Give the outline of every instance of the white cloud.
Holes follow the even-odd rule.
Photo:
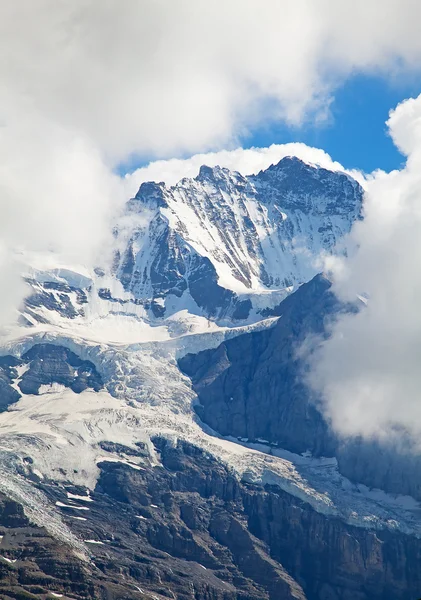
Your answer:
[[[237,140],[252,126],[276,118],[298,123],[307,118],[322,119],[336,85],[354,72],[401,72],[420,67],[421,41],[418,29],[421,5],[415,0],[366,1],[296,0],[238,0],[205,2],[201,0],[71,0],[3,0],[0,5],[0,205],[2,213],[0,236],[8,254],[16,248],[42,250],[55,249],[71,259],[82,254],[88,262],[98,252],[121,189],[111,169],[133,155],[163,158],[237,146]],[[5,290],[19,274],[12,269],[7,278],[4,270],[0,271]]]
[[[126,176],[125,180],[126,196],[134,195],[141,183],[145,181],[163,181],[168,185],[173,185],[185,177],[196,177],[201,165],[225,167],[245,175],[257,174],[261,170],[267,169],[270,165],[278,163],[281,159],[287,156],[296,156],[305,162],[315,164],[331,170],[346,171],[342,165],[334,160],[323,150],[316,148],[310,147],[302,143],[289,143],[285,144],[273,144],[266,148],[257,148],[226,150],[198,154],[186,159],[171,159],[154,161]],[[365,179],[362,174],[355,171],[347,171],[364,184]]]
[[[276,117],[298,122],[313,109],[323,114],[334,86],[349,74],[360,71],[373,72],[419,68],[421,46],[418,25],[421,15],[421,6],[417,0],[338,0],[295,0],[238,0],[205,2],[201,0],[147,0],[115,2],[108,0],[75,0],[68,2],[53,0],[3,0],[0,6],[0,69],[3,86],[8,90],[15,110],[26,110],[25,104],[72,131],[85,134],[113,161],[135,152],[169,156],[182,151],[191,153],[217,147],[231,142],[254,122]]]
[[[0,137],[0,236],[2,249],[0,263],[1,296],[0,313],[0,325],[9,322],[26,291],[20,280],[22,271],[33,253],[54,253],[57,262],[76,263],[92,266],[104,258],[104,249],[109,246],[106,242],[111,233],[112,216],[121,205],[124,197],[121,182],[104,163],[96,148],[88,140],[43,120],[22,115],[20,119],[11,120],[3,126]]]
[[[421,322],[420,309],[421,287],[421,96],[402,103],[392,112],[388,123],[392,137],[402,150],[409,154],[405,169],[388,174],[378,173],[368,182],[365,203],[365,219],[354,226],[351,237],[360,249],[349,260],[335,266],[335,292],[344,300],[354,300],[357,293],[366,292],[370,295],[367,307],[356,315],[342,316],[333,327],[331,338],[318,349],[313,366],[312,383],[324,398],[324,407],[336,430],[345,435],[385,436],[390,439],[396,431],[406,430],[417,440],[421,431]]]

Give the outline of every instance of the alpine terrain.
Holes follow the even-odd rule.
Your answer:
[[[104,249],[104,262],[91,271],[82,266],[44,263],[41,257],[28,257],[23,277],[29,290],[17,324],[2,332],[0,372],[0,598],[127,600],[402,600],[421,595],[421,462],[416,456],[360,439],[343,440],[329,427],[306,383],[306,339],[328,336],[328,324],[339,312],[364,310],[364,302],[342,305],[332,292],[328,275],[321,273],[323,255],[352,253],[347,237],[355,221],[363,218],[361,185],[345,173],[327,170],[290,156],[250,177],[224,168],[202,166],[196,179],[184,179],[171,188],[160,182],[143,183],[114,224],[112,249]]]

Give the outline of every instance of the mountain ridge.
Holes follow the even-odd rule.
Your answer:
[[[227,313],[227,306],[237,300],[231,292],[249,301],[249,313],[255,296],[272,291],[283,297],[316,274],[317,268],[312,264],[322,252],[333,253],[337,244],[350,230],[353,222],[361,217],[362,187],[348,175],[310,166],[295,158],[284,158],[277,164],[255,176],[246,177],[223,168],[202,166],[196,178],[183,180],[171,187],[151,182],[143,183],[135,197],[127,205],[128,212],[138,218],[146,217],[146,223],[129,234],[125,229],[120,236],[117,226],[117,239],[123,243],[115,262],[115,274],[136,298],[164,297],[169,294],[179,296],[189,289],[190,272],[209,288],[213,280],[215,297],[213,312],[197,294],[193,300],[212,315]],[[157,272],[155,239],[160,257],[159,269],[169,274],[170,282],[162,282]],[[220,288],[227,289],[223,295]]]

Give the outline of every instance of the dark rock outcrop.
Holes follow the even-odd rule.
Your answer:
[[[297,453],[309,450],[316,455],[332,456],[335,448],[335,440],[318,410],[312,402],[307,388],[303,380],[305,365],[297,353],[301,345],[309,334],[324,335],[326,320],[341,308],[335,297],[330,291],[330,282],[320,275],[291,295],[282,304],[282,316],[273,328],[236,337],[221,344],[218,348],[183,357],[179,362],[180,367],[191,379],[201,404],[196,408],[201,419],[221,434],[247,438],[251,440],[263,439]]]
[[[16,368],[20,363],[19,360],[11,356],[0,357],[0,412],[7,410],[8,406],[17,402],[21,396],[17,390],[11,385],[18,375]]]
[[[0,412],[5,411],[11,405],[19,401],[21,395],[13,385],[17,386],[23,394],[38,394],[41,385],[49,385],[55,383],[71,388],[76,394],[90,388],[98,392],[103,386],[102,379],[92,362],[80,359],[75,353],[64,347],[51,344],[36,344],[19,359],[9,355],[0,357]],[[19,379],[17,367],[25,367],[24,371]]]
[[[22,392],[26,394],[38,394],[40,386],[55,383],[61,384],[79,393],[90,387],[98,392],[103,386],[101,378],[94,365],[89,361],[82,360],[74,353],[67,348],[50,344],[37,344],[22,356],[22,364],[29,363],[29,368],[22,376],[18,385]]]
[[[371,488],[382,489],[390,493],[409,495],[421,501],[421,458],[419,449],[411,439],[405,439],[405,432],[396,440],[374,440],[358,438],[352,438],[339,442],[336,452],[340,472],[352,481],[362,483]]]
[[[330,282],[320,274],[287,298],[272,312],[281,317],[272,329],[242,335],[225,342],[215,349],[206,350],[195,355],[188,354],[179,361],[180,368],[190,377],[200,402],[195,408],[201,420],[223,435],[247,438],[251,441],[262,439],[296,453],[310,450],[313,455],[337,456],[340,472],[352,481],[395,494],[407,494],[421,500],[421,458],[417,449],[401,435],[398,446],[391,441],[377,441],[361,439],[337,439],[317,408],[316,400],[304,382],[307,365],[304,342],[314,336],[328,336],[327,324],[342,310],[357,310],[356,306],[342,306],[330,290]]]
[[[26,312],[32,316],[38,322],[46,322],[42,315],[37,313],[37,309],[44,308],[48,310],[57,312],[60,316],[71,319],[84,315],[84,310],[83,305],[88,302],[86,290],[63,283],[46,281],[41,283],[31,279],[26,279],[27,283],[32,287],[32,293],[25,298],[25,306]]]
[[[308,504],[272,486],[259,487],[240,482],[226,467],[204,451],[184,442],[173,445],[161,438],[154,440],[163,465],[138,471],[122,463],[101,463],[101,474],[85,524],[73,520],[72,529],[81,530],[86,538],[104,540],[104,545],[92,545],[95,563],[106,578],[124,577],[149,593],[185,599],[211,600],[404,600],[418,597],[421,589],[421,539],[398,532],[352,527],[335,518],[315,512]],[[50,487],[48,494],[56,493]]]

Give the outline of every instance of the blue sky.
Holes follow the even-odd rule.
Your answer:
[[[387,81],[380,77],[354,76],[346,81],[342,87],[336,90],[331,108],[332,117],[328,123],[313,125],[308,123],[299,128],[289,128],[284,125],[273,125],[252,131],[249,137],[242,142],[243,147],[260,146],[267,146],[272,143],[303,142],[311,146],[320,147],[347,168],[358,168],[370,172],[378,167],[388,171],[398,167],[404,162],[404,158],[397,150],[388,134],[385,124],[390,110],[403,100],[411,96],[416,97],[421,91],[421,82],[411,79]]]
[[[330,108],[331,118],[326,122],[316,124],[309,121],[298,127],[289,127],[282,123],[270,123],[250,130],[248,134],[239,140],[239,145],[245,148],[269,146],[274,143],[302,142],[308,145],[325,150],[333,159],[349,169],[358,168],[368,173],[378,168],[388,171],[401,167],[405,159],[397,150],[387,132],[386,122],[390,111],[399,103],[409,97],[417,97],[421,92],[421,82],[414,77],[406,76],[399,79],[371,76],[357,75],[347,79],[342,86],[335,90]],[[149,160],[132,157],[120,164],[116,170],[121,176],[148,164]],[[180,158],[189,157],[183,154]]]

